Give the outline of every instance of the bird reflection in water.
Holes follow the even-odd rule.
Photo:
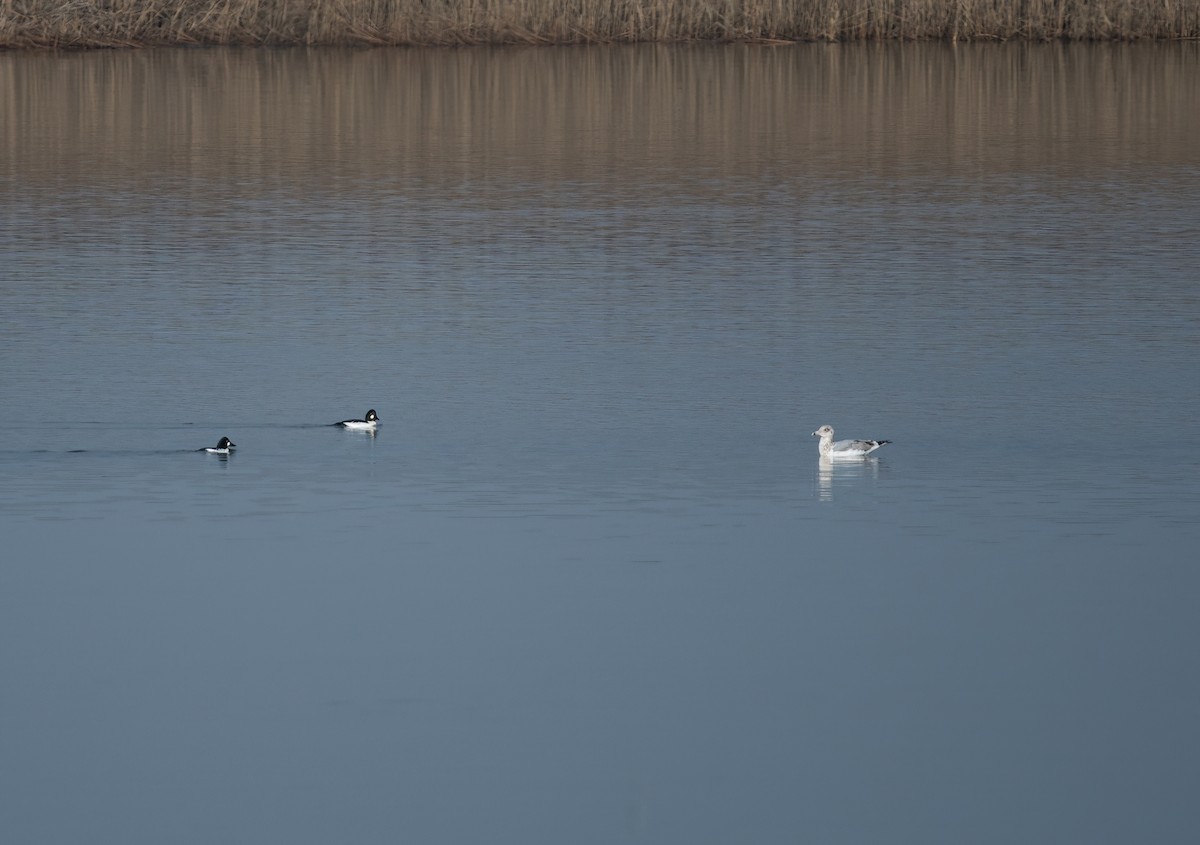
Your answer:
[[[836,460],[823,456],[818,459],[817,478],[818,496],[821,501],[831,501],[833,497],[835,482],[843,486],[850,482],[868,477],[878,478],[879,460],[873,456],[852,460]]]

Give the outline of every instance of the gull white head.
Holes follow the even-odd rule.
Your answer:
[[[812,432],[812,436],[818,436],[824,439],[831,439],[834,434],[834,430],[831,425],[825,424],[818,428],[816,431]]]

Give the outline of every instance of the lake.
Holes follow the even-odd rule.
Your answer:
[[[8,841],[36,843],[932,843],[1195,842],[1197,817],[1200,460],[1192,449],[1200,406],[1200,43],[1145,45],[825,45],[366,50],[173,49],[84,53],[0,53],[0,588],[0,810]],[[828,422],[841,436],[892,440],[866,460],[822,463],[812,431]],[[383,421],[374,436],[329,425],[372,409]],[[196,452],[225,435],[239,445],[230,457]]]

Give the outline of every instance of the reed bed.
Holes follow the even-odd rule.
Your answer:
[[[1192,39],[1200,37],[1200,0],[0,0],[0,48],[69,48],[198,44],[219,45],[411,45],[545,44],[720,41],[757,42],[897,40],[1103,40]]]

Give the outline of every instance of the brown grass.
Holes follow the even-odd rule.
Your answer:
[[[172,44],[313,45],[434,45],[721,41],[783,42],[933,39],[952,40],[1101,40],[1190,39],[1200,37],[1200,0],[0,0],[0,48],[87,47]]]

